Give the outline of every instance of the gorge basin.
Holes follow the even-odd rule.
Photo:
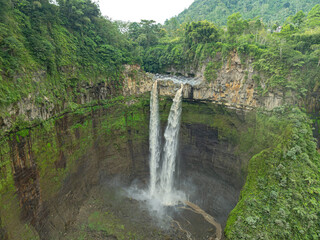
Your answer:
[[[187,201],[198,206],[198,211],[184,202],[173,206],[151,207],[152,203],[146,199],[137,198],[134,191],[147,191],[149,182],[149,94],[133,101],[110,102],[106,105],[89,108],[47,122],[45,126],[35,127],[26,134],[14,133],[7,143],[10,147],[8,153],[1,157],[11,159],[14,166],[14,190],[8,192],[3,201],[8,206],[7,210],[2,210],[1,220],[5,228],[1,230],[11,239],[76,239],[216,239],[218,229],[204,217],[203,213],[211,217],[224,228],[229,213],[236,205],[244,179],[243,169],[246,164],[247,156],[236,153],[237,144],[222,132],[222,127],[212,126],[212,120],[223,116],[228,127],[235,129],[245,123],[242,114],[210,104],[184,101],[182,105],[182,116],[174,188],[184,192]],[[165,128],[172,99],[161,98],[159,107],[162,133]]]

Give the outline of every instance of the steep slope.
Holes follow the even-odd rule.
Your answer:
[[[238,204],[230,214],[225,231],[227,239],[319,239],[320,235],[319,226],[319,193],[320,187],[319,170],[320,162],[319,154],[316,150],[316,143],[313,138],[309,120],[305,114],[294,108],[288,112],[285,108],[280,110],[288,116],[285,120],[287,125],[282,136],[274,139],[276,147],[268,148],[253,157],[250,161],[248,169],[248,175],[245,186],[242,190]],[[279,119],[284,117],[275,115]]]
[[[192,5],[177,16],[178,23],[193,21],[208,20],[220,25],[225,25],[227,21],[227,17],[233,13],[238,12],[245,18],[253,18],[257,17],[262,18],[264,22],[270,23],[275,23],[276,21],[283,22],[288,16],[296,14],[300,10],[306,12],[310,11],[313,6],[320,2],[316,0],[287,1],[289,0],[261,0],[257,1],[253,0],[225,0],[227,1],[219,0],[195,0]]]
[[[98,6],[89,0],[73,0],[69,1],[59,0],[57,5],[47,0],[36,1],[26,0],[22,1],[12,0],[0,0],[0,109],[4,109],[11,104],[15,104],[20,101],[31,96],[35,103],[43,103],[48,101],[52,103],[62,103],[69,98],[67,102],[74,96],[70,91],[84,82],[91,83],[108,82],[110,87],[119,85],[119,79],[123,68],[123,64],[133,62],[130,53],[130,44],[119,31],[114,23],[102,17]],[[7,113],[0,110],[0,118]]]

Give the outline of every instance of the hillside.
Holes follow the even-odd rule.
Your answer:
[[[306,13],[316,4],[320,2],[316,0],[287,1],[289,0],[261,0],[257,1],[253,0],[225,0],[227,1],[219,0],[195,0],[193,4],[189,8],[185,10],[176,17],[179,23],[186,22],[204,20],[208,20],[220,25],[226,25],[227,17],[235,12],[239,12],[245,19],[258,17],[263,19],[263,21],[269,24],[282,23],[288,16],[296,14],[297,12],[301,10]]]
[[[54,103],[61,102],[70,96],[66,90],[76,86],[81,82],[94,82],[102,79],[114,86],[118,80],[124,64],[134,61],[130,52],[132,47],[129,41],[123,37],[115,24],[102,16],[99,7],[89,0],[73,0],[69,1],[59,0],[57,5],[45,0],[37,1],[0,0],[0,103],[1,107],[7,106],[31,95],[36,97],[36,103],[43,103],[45,99]]]

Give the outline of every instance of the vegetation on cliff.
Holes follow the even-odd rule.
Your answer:
[[[230,58],[230,52],[239,52],[244,68],[252,58],[254,67],[260,74],[253,78],[261,95],[273,90],[282,91],[289,95],[292,91],[303,97],[308,93],[315,91],[319,88],[320,34],[320,6],[316,4],[307,15],[301,11],[287,18],[281,32],[269,32],[265,23],[260,18],[244,19],[239,12],[228,17],[226,30],[207,20],[180,24],[170,20],[164,27],[151,20],[143,20],[138,23],[113,22],[101,16],[98,6],[89,0],[58,1],[56,5],[47,0],[36,1],[7,1],[1,0],[0,47],[0,105],[5,106],[32,95],[36,96],[35,101],[40,104],[49,100],[57,103],[72,102],[75,93],[70,94],[70,89],[75,89],[81,82],[106,81],[111,89],[120,89],[123,64],[141,63],[147,72],[167,72],[171,69],[200,69],[205,66],[204,77],[210,82],[215,80],[220,69]]]
[[[148,96],[144,96],[128,107],[127,102],[134,99],[121,97],[105,101],[103,106],[86,106],[71,113],[45,121],[35,127],[18,131],[0,139],[0,239],[41,239],[41,232],[46,231],[44,226],[39,228],[35,223],[36,219],[41,219],[48,209],[44,210],[41,205],[47,204],[57,197],[58,192],[62,189],[70,175],[80,169],[82,175],[84,170],[80,167],[82,159],[88,169],[87,154],[96,155],[101,149],[105,153],[112,150],[115,156],[106,159],[116,159],[116,163],[127,171],[132,169],[131,162],[122,153],[126,151],[127,144],[133,148],[137,145],[145,146],[148,138],[148,116],[146,112],[149,107]],[[82,226],[76,230],[77,239],[87,235]],[[118,225],[114,223],[112,233],[118,237],[118,230],[123,232],[123,229],[118,229]],[[90,228],[100,223],[89,217],[88,222]],[[45,238],[52,239],[59,238],[45,235]],[[98,177],[98,169],[92,176]],[[60,236],[61,232],[55,231],[56,236]],[[93,179],[89,180],[85,184],[89,184]],[[106,164],[105,169],[111,167]],[[90,232],[94,230],[101,231],[96,229],[91,229]],[[93,157],[92,161],[98,160]],[[73,218],[78,214],[74,213]],[[112,223],[115,220],[108,220]],[[80,197],[77,201],[82,201]]]
[[[320,179],[319,175],[320,163],[320,158],[319,154],[316,150],[316,143],[313,137],[310,122],[306,115],[296,108],[290,109],[280,108],[274,110],[273,117],[279,120],[287,123],[287,125],[282,131],[282,135],[274,139],[275,146],[266,149],[252,158],[249,163],[248,175],[246,183],[241,193],[240,201],[230,215],[226,227],[225,232],[228,239],[319,239],[320,235],[319,227],[320,223],[319,213],[320,209],[319,203],[320,199]]]
[[[0,9],[0,102],[2,106],[16,102],[30,94],[37,96],[37,102],[41,103],[46,99],[60,101],[68,97],[68,88],[74,88],[80,82],[104,81],[115,87],[120,84],[121,74],[123,64],[135,62],[132,51],[133,47],[131,42],[120,33],[115,23],[102,16],[98,6],[90,0],[58,0],[58,5],[48,0],[35,1],[27,0],[20,1],[16,0],[0,0]]]
[[[235,52],[239,54],[244,70],[250,62],[259,74],[253,77],[258,91],[262,95],[269,91],[278,91],[283,92],[285,96],[294,93],[300,98],[319,89],[320,75],[320,5],[315,5],[306,16],[301,10],[296,14],[287,18],[280,32],[276,31],[277,25],[274,26],[274,30],[268,30],[266,24],[258,18],[252,19],[244,19],[240,13],[234,13],[228,17],[226,29],[220,28],[215,24],[206,20],[197,22],[185,23],[174,27],[169,24],[164,27],[165,32],[159,31],[157,35],[158,39],[141,51],[144,69],[151,72],[175,72],[195,72],[205,67],[204,75],[207,81],[214,81],[222,65],[230,62],[230,55]]]

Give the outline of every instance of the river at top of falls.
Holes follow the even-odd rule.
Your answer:
[[[172,81],[173,83],[180,84],[188,84],[192,86],[195,86],[201,84],[203,80],[202,78],[196,77],[192,78],[192,77],[179,76],[175,76],[166,74],[155,74],[153,78],[154,80],[163,81]]]

